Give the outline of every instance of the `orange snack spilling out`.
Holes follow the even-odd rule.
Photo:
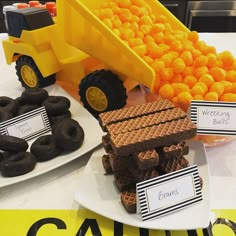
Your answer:
[[[100,10],[96,11],[96,15],[112,30],[138,55],[154,70],[156,77],[151,89],[149,88],[153,95],[161,96],[162,98],[166,98],[173,102],[177,107],[180,107],[186,111],[189,107],[192,100],[225,101],[236,102],[236,59],[229,51],[217,52],[216,48],[206,43],[200,39],[198,32],[194,31],[182,31],[176,28],[168,21],[167,17],[161,14],[154,14],[151,7],[143,0],[113,0],[102,6]],[[106,24],[108,19],[116,19],[116,21],[111,21],[111,24]],[[116,7],[109,7],[113,1]]]

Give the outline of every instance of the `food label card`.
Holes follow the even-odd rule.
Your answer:
[[[226,135],[236,135],[236,103],[230,102],[221,102],[199,101],[192,101],[191,104],[191,110],[190,108],[192,122],[196,124],[197,126],[197,133],[199,134],[203,134]]]
[[[25,139],[27,141],[34,138],[39,136],[51,130],[51,126],[50,125],[45,107],[41,107],[39,108],[21,115],[8,120],[0,123],[0,133],[3,135],[8,135],[17,137]]]
[[[189,167],[154,178],[136,184],[138,200],[137,201],[138,205],[137,209],[141,210],[141,214],[143,221],[150,220],[161,216],[166,215],[189,206],[201,201],[203,199],[201,189],[199,175],[197,166],[195,165]]]

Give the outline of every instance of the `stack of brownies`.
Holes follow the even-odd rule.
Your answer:
[[[121,194],[121,201],[127,212],[132,213],[136,213],[136,183],[184,168],[188,166],[188,161],[183,157],[189,153],[189,148],[186,144],[186,140],[192,139],[196,135],[197,129],[196,127],[187,116],[185,112],[179,108],[176,108],[169,100],[160,98],[157,101],[144,104],[137,105],[103,113],[99,117],[99,122],[102,129],[107,133],[103,138],[103,143],[106,154],[102,157],[102,161],[106,174],[114,174],[114,179],[117,187]]]

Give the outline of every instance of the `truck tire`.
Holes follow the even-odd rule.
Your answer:
[[[17,59],[15,69],[16,69],[16,73],[18,77],[18,79],[23,87],[28,88],[42,88],[50,85],[55,83],[56,80],[55,75],[56,74],[53,74],[47,77],[43,77],[37,66],[32,58],[27,56],[21,56]]]
[[[79,91],[80,99],[84,106],[94,117],[98,118],[98,115],[103,112],[121,108],[125,106],[127,98],[126,90],[121,80],[114,73],[109,70],[103,70],[97,70],[89,74],[82,79],[79,85]]]

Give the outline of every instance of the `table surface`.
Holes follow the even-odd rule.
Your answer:
[[[92,153],[91,152],[65,165],[37,177],[5,187],[0,188],[0,209],[78,209],[79,205],[78,203],[74,201],[74,195],[77,188],[77,183],[84,168]],[[236,191],[236,186],[235,182],[236,178],[236,157],[233,152],[236,152],[236,141],[233,141],[222,146],[205,148],[206,150],[210,175],[210,189],[211,195],[210,197],[211,209],[236,209],[236,203],[235,199]],[[18,82],[15,73],[14,65],[6,65],[1,44],[0,49],[0,92],[1,96],[8,96],[9,89],[14,93],[18,94],[23,90]],[[229,50],[236,56],[236,34],[231,33],[223,34],[209,34],[205,33],[200,36],[205,42],[216,47],[218,51]],[[6,38],[7,34],[0,34],[0,40]],[[135,98],[131,96],[130,94],[130,102]]]

